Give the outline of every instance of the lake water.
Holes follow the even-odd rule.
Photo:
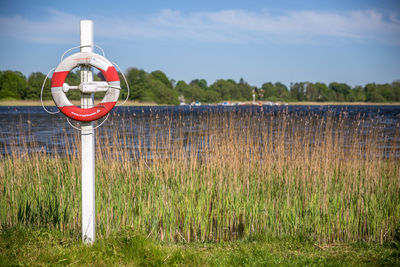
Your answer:
[[[244,118],[255,118],[259,123],[251,124],[258,129],[254,135],[262,135],[267,129],[268,124],[273,123],[279,126],[279,114],[285,114],[301,124],[297,125],[290,124],[298,130],[299,126],[304,128],[300,122],[313,117],[320,121],[328,117],[338,121],[344,119],[347,126],[356,121],[363,121],[360,130],[379,129],[380,133],[377,137],[376,144],[382,146],[392,146],[396,150],[400,151],[400,139],[399,135],[400,121],[400,106],[295,106],[288,106],[175,106],[137,107],[116,107],[111,113],[109,120],[97,130],[97,138],[104,141],[104,139],[116,132],[123,132],[133,140],[140,135],[143,138],[149,138],[152,134],[163,135],[168,135],[174,138],[181,138],[190,135],[205,139],[209,138],[207,134],[207,120],[212,116],[216,118],[235,119],[240,121]],[[61,114],[51,115],[47,113],[40,107],[6,106],[0,106],[0,154],[4,155],[13,150],[19,150],[23,153],[30,153],[34,151],[43,150],[49,153],[62,153],[67,142],[71,142],[79,136],[79,132],[71,127],[68,123],[65,116]],[[145,142],[140,144],[134,142],[130,144],[132,151],[139,146],[146,146]],[[349,131],[349,127],[337,127],[336,131]],[[234,127],[249,127],[247,123],[239,124]],[[217,127],[227,127],[226,120]],[[57,111],[55,107],[48,107],[51,111]],[[274,121],[268,120],[272,116]],[[155,133],[154,129],[158,129]]]

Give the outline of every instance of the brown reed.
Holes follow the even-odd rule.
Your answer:
[[[398,132],[393,136],[386,136],[383,125],[373,118],[350,118],[344,113],[339,116],[311,114],[300,116],[283,111],[272,113],[205,113],[196,117],[154,113],[150,114],[150,123],[139,124],[134,115],[114,116],[106,126],[96,132],[96,217],[98,235],[108,235],[122,227],[130,227],[155,239],[181,242],[230,240],[254,236],[289,237],[300,237],[328,243],[362,241],[382,243],[393,239],[400,226],[400,180]],[[80,139],[78,131],[71,143],[65,133],[65,147],[59,154],[51,155],[41,149],[31,152],[39,144],[25,136],[8,145],[11,152],[0,159],[0,188],[2,192],[0,200],[0,220],[3,228],[18,225],[57,228],[67,234],[80,231],[81,216],[80,159]]]

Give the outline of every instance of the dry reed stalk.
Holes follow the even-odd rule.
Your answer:
[[[391,240],[400,223],[400,169],[396,151],[398,134],[391,139],[384,137],[384,129],[376,120],[363,118],[351,119],[344,114],[337,118],[331,114],[325,117],[315,114],[300,116],[283,111],[279,113],[223,113],[206,113],[196,118],[184,116],[176,118],[168,114],[151,114],[149,124],[136,125],[133,117],[115,117],[109,127],[96,132],[96,203],[99,234],[108,235],[123,225],[129,226],[154,238],[187,242],[208,240],[221,241],[256,235],[281,236],[302,236],[323,242],[352,241],[362,240],[382,242]],[[39,144],[25,135],[9,145],[11,152],[0,159],[0,186],[4,192],[0,200],[2,227],[20,224],[60,228],[65,234],[80,230],[80,138],[76,132],[72,143],[65,132],[63,154],[51,156],[44,151],[28,153],[32,148],[38,148]]]

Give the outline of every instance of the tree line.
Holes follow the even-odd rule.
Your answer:
[[[188,83],[182,80],[178,81],[168,78],[162,71],[158,70],[149,73],[139,68],[129,68],[125,74],[130,90],[129,99],[142,102],[154,102],[158,104],[171,104],[176,105],[183,101],[190,103],[196,101],[204,103],[216,103],[224,101],[252,101],[254,96],[256,101],[274,101],[291,102],[295,101],[334,102],[400,102],[400,80],[383,84],[369,83],[364,86],[351,87],[345,83],[332,82],[328,84],[317,82],[301,82],[291,83],[289,87],[279,82],[273,83],[267,82],[258,87],[250,85],[242,78],[237,82],[231,79],[220,79],[209,85],[205,79],[196,79]],[[20,71],[0,71],[0,99],[39,99],[42,85],[46,75],[40,72],[33,72],[26,78]],[[69,73],[66,79],[66,83],[77,86],[80,82],[80,71],[76,70]],[[43,99],[51,99],[50,80],[48,79],[44,87]],[[121,74],[120,76],[122,88],[121,96],[124,100],[127,95],[126,85]],[[79,91],[71,91],[67,93],[70,99],[80,99]],[[101,75],[94,75],[94,80],[101,80]]]

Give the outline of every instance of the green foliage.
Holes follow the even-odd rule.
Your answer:
[[[207,83],[208,82],[204,79],[194,79],[196,80],[192,80],[190,84],[190,85],[194,86],[192,85],[197,85],[199,87],[203,90],[207,91],[209,89]]]
[[[302,82],[298,83],[295,83],[291,85],[290,94],[292,99],[300,101],[305,101],[307,100],[306,95],[306,83]]]
[[[146,82],[146,78],[147,74],[144,70],[140,70],[136,68],[129,68],[126,73],[125,75],[130,88],[130,94],[129,99],[134,100],[143,100],[144,94],[145,91],[149,89]]]
[[[233,80],[229,79],[230,80],[226,80],[220,79],[222,80],[218,80],[210,87],[219,93],[222,100],[229,100],[233,99],[233,96],[231,95],[235,94],[235,83]]]
[[[154,76],[149,76],[148,79],[149,89],[151,89],[147,93],[151,100],[157,103],[158,104],[170,104],[175,105],[179,104],[178,97],[178,93],[174,90],[172,88],[168,87],[163,83],[159,80],[152,77]]]
[[[328,85],[329,89],[335,93],[335,100],[343,102],[343,101],[347,101],[347,97],[350,93],[351,88],[347,85],[348,84],[342,83],[333,82]]]
[[[4,71],[0,72],[0,99],[26,99],[27,95],[27,89],[28,87],[27,82],[25,76],[20,72],[16,71],[12,71],[6,70],[8,71]]]
[[[194,79],[188,84],[182,80],[175,83],[175,79],[169,79],[163,71],[157,70],[150,73],[138,68],[129,68],[125,73],[130,89],[129,99],[141,102],[154,102],[158,104],[179,104],[179,99],[184,98],[186,103],[198,101],[205,103],[215,103],[223,101],[250,101],[254,92],[257,100],[272,101],[279,101],[348,102],[400,102],[400,81],[394,81],[390,84],[380,84],[370,83],[364,86],[351,87],[344,83],[332,82],[328,85],[320,82],[313,83],[308,81],[291,83],[290,88],[280,82],[266,82],[259,88],[250,85],[242,78],[237,82],[231,79],[219,79],[209,86],[205,79]],[[0,71],[0,99],[39,99],[41,87],[45,77],[44,73],[36,72],[29,75],[28,79],[19,71]],[[80,82],[80,70],[70,72],[66,79],[66,83],[77,86]],[[122,88],[120,98],[125,99],[127,95],[127,88],[121,74],[119,74]],[[80,100],[80,91],[72,90],[66,94],[69,99]],[[44,88],[44,99],[51,99],[50,86],[50,78]],[[96,98],[100,99],[104,96],[97,93]],[[94,75],[94,80],[102,79]]]
[[[186,103],[190,103],[198,101],[205,103],[214,103],[218,102],[222,100],[221,94],[218,90],[214,85],[214,84],[208,87],[206,80],[202,79],[195,79],[188,84],[184,81],[178,81],[175,88],[180,95],[184,97]]]
[[[216,103],[221,101],[221,99],[219,93],[213,90],[208,90],[204,97],[203,102],[208,103]]]
[[[250,86],[243,78],[241,78],[237,86],[238,86],[240,93],[240,98],[237,100],[251,100],[252,98],[252,94],[254,87]]]
[[[42,86],[43,83],[46,77],[47,76],[40,72],[35,72],[31,74],[30,74],[28,78],[28,87],[26,95],[27,100],[28,99],[39,99]],[[52,98],[50,88],[50,79],[48,79],[43,89],[43,99],[45,100],[50,99]]]
[[[315,87],[318,92],[318,95],[316,101],[322,102],[324,101],[328,101],[332,99],[334,99],[335,96],[333,92],[329,90],[328,86],[324,83],[320,83],[318,82],[314,84]]]
[[[365,86],[363,91],[365,95],[364,99],[369,102],[396,102],[400,101],[400,83],[399,81],[395,81],[391,83],[393,84],[380,84],[370,83]],[[359,88],[358,91],[360,90]]]
[[[258,95],[260,100],[285,100],[289,98],[289,93],[287,87],[283,84],[279,82],[273,84],[270,82],[266,83],[264,83],[259,91]]]
[[[252,87],[246,83],[243,79],[238,83],[231,79],[226,80],[220,79],[215,82],[210,86],[210,90],[214,91],[218,94],[219,98],[222,101],[235,100],[241,100],[239,101],[247,100],[251,100],[252,98],[252,93],[253,87]]]
[[[192,102],[194,98],[193,97],[192,87],[189,85],[184,81],[180,80],[181,81],[178,81],[175,87],[175,89],[178,93],[179,94],[184,97],[185,101],[190,103]]]
[[[158,70],[151,72],[151,74],[153,77],[161,82],[167,87],[172,89],[172,83],[168,78],[162,71]]]
[[[163,72],[159,71],[155,71],[150,74],[146,73],[144,70],[140,70],[136,68],[129,68],[126,74],[127,81],[129,85],[130,89],[130,94],[129,99],[138,101],[151,102],[155,102],[158,104],[172,104],[174,105],[179,104],[178,97],[178,92],[172,88],[172,83]]]
[[[347,101],[352,102],[364,102],[366,101],[366,97],[364,93],[363,88],[361,86],[357,86],[353,88],[347,96]]]

